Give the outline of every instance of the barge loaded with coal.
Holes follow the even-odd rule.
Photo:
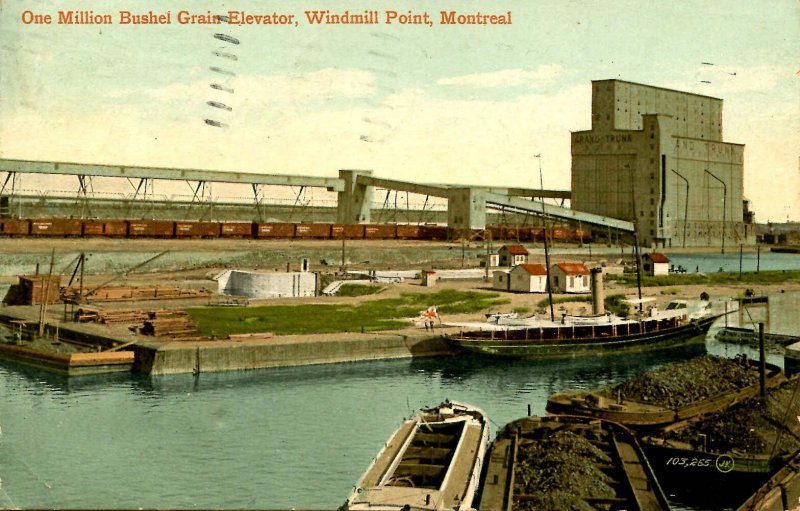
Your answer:
[[[796,418],[800,403],[800,376],[787,378],[776,365],[763,364],[763,369],[743,356],[733,360],[709,355],[682,362],[669,364],[611,388],[594,391],[556,394],[548,400],[547,411],[556,414],[577,414],[589,418],[616,419],[635,429],[644,451],[664,489],[682,500],[705,507],[736,506],[784,466],[800,450],[800,424]],[[709,487],[725,489],[709,493]]]
[[[548,398],[546,409],[549,413],[585,416],[613,421],[635,428],[645,428],[672,425],[676,423],[723,410],[737,403],[758,395],[760,391],[758,362],[742,357],[732,360],[708,356],[666,366],[654,372],[612,388],[587,391],[577,391],[554,394]],[[766,364],[765,385],[769,388],[782,384],[785,378],[779,366]],[[715,380],[704,386],[695,385],[694,374],[716,375]]]
[[[550,509],[654,511],[664,511],[670,509],[668,503],[640,446],[633,433],[621,425],[608,421],[578,417],[527,417],[511,422],[498,435],[491,448],[479,510],[516,510],[520,511]]]

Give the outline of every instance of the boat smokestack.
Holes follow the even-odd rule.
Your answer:
[[[592,268],[591,271],[592,307],[593,314],[597,315],[605,313],[604,304],[604,298],[603,277],[602,268]]]

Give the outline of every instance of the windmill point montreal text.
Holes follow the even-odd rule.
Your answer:
[[[398,11],[390,10],[380,11],[376,10],[332,12],[328,10],[315,10],[305,11],[300,17],[293,14],[275,12],[258,14],[252,14],[245,11],[229,11],[225,14],[215,14],[210,11],[198,13],[182,10],[173,15],[172,11],[135,13],[125,10],[120,10],[114,15],[107,13],[96,13],[90,10],[58,10],[56,15],[37,13],[27,9],[21,15],[22,23],[28,25],[48,25],[52,24],[69,25],[168,25],[174,22],[180,25],[278,25],[299,26],[301,22],[310,25],[408,25],[433,26],[435,17],[428,12]],[[478,13],[462,13],[458,11],[439,11],[438,25],[512,25],[512,11],[499,14]]]

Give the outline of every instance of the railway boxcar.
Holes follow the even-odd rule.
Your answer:
[[[331,228],[331,235],[333,238],[337,238],[360,239],[364,237],[365,227],[364,225],[356,224],[334,224]]]
[[[127,235],[130,237],[143,237],[170,238],[174,236],[174,232],[175,222],[159,220],[130,220],[128,223],[128,231]]]
[[[218,224],[220,225],[219,236],[227,238],[242,238],[254,236],[254,224],[251,222],[226,222]]]
[[[591,233],[587,230],[579,228],[580,229],[575,229],[574,234],[574,241],[581,243],[586,243],[591,242]]]
[[[295,224],[277,223],[263,223],[257,225],[256,236],[258,238],[294,238]]]
[[[398,239],[416,239],[420,238],[421,231],[421,227],[418,225],[397,225],[396,230],[396,234]]]
[[[550,235],[552,240],[562,242],[569,240],[569,232],[567,229],[559,228],[554,228],[550,230]]]
[[[175,238],[214,238],[219,236],[220,226],[218,222],[192,222],[183,221],[175,223]]]
[[[431,240],[444,240],[448,239],[448,229],[446,226],[432,225],[423,225],[420,234],[420,239]]]
[[[123,220],[84,220],[82,223],[82,236],[98,236],[121,237],[125,237],[127,234],[127,222]]]
[[[33,236],[82,236],[82,221],[79,219],[64,219],[54,218],[52,219],[36,219],[30,221],[30,234]]]
[[[540,227],[535,227],[537,228],[530,228],[530,240],[533,241],[538,241],[543,242],[544,240],[544,229]]]
[[[313,223],[309,224],[295,224],[295,238],[311,238],[326,239],[331,237],[331,230],[332,226],[331,224],[317,223]]]
[[[521,242],[525,242],[533,240],[531,230],[529,227],[521,226],[512,226],[510,232],[514,233],[513,239]]]
[[[0,219],[0,233],[6,236],[23,235],[28,235],[30,231],[30,220],[26,219],[13,219],[8,218],[4,219]]]
[[[377,225],[368,225],[364,226],[364,237],[368,239],[395,239],[397,236],[397,229],[395,225],[391,224],[381,224]]]

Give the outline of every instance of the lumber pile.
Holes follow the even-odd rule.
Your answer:
[[[200,335],[195,324],[185,311],[175,310],[151,311],[148,319],[144,321],[144,325],[140,331],[143,335],[149,335],[157,337],[165,337],[175,340],[196,340],[200,339]]]
[[[86,292],[81,296],[79,290],[72,288],[63,288],[61,294],[62,300],[77,303],[90,300],[111,302],[171,299],[206,298],[211,297],[211,291],[204,289],[184,289],[172,286],[119,286],[117,287],[106,287]]]
[[[149,317],[148,312],[134,309],[107,309],[99,308],[81,307],[75,314],[76,321],[83,322],[93,322],[105,324],[131,323],[140,324]]]

